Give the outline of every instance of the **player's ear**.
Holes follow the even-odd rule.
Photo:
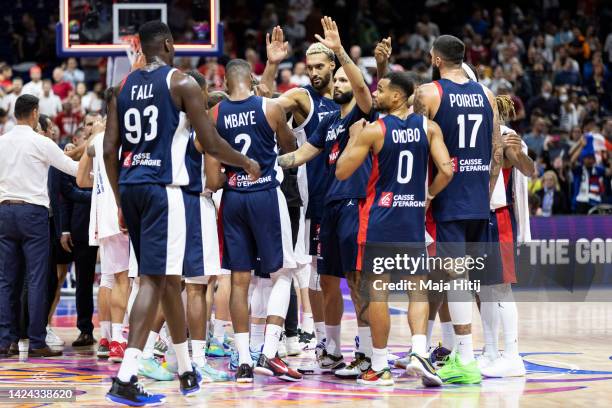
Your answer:
[[[336,65],[335,60],[333,60],[330,62],[330,66],[332,73],[334,72]]]

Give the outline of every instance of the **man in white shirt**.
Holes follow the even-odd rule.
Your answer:
[[[23,80],[19,77],[15,77],[12,81],[12,92],[3,97],[1,103],[1,107],[7,111],[9,115],[9,118],[14,118],[14,111],[15,103],[18,97],[21,96],[23,89]]]
[[[2,108],[0,108],[0,136],[1,136],[11,130],[15,125],[14,121],[8,116],[8,112]]]
[[[53,92],[52,87],[52,83],[50,79],[46,79],[42,81],[42,95],[39,100],[39,106],[40,114],[44,114],[48,116],[53,119],[62,111],[62,106],[61,99]]]
[[[42,83],[41,78],[42,73],[41,72],[41,68],[36,65],[30,68],[30,73],[31,81],[24,85],[22,93],[24,94],[28,94],[36,96],[37,98],[41,98],[43,91]]]
[[[52,351],[45,342],[48,306],[47,299],[49,266],[49,199],[47,185],[49,167],[52,166],[68,174],[76,175],[79,165],[63,153],[61,149],[52,141],[36,133],[33,129],[37,127],[39,117],[38,98],[31,95],[23,95],[16,100],[14,109],[18,124],[9,132],[0,138],[0,261],[0,334],[0,357],[7,357],[9,345],[19,340],[11,337],[11,325],[13,318],[10,299],[14,298],[15,287],[22,272],[19,268],[20,261],[17,254],[23,253],[26,277],[28,284],[28,299],[29,321],[28,332],[30,357],[49,357],[61,355],[60,351]]]

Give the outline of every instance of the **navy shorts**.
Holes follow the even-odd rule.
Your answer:
[[[436,256],[457,258],[468,255],[475,257],[484,255],[486,251],[485,247],[488,240],[488,219],[478,219],[476,220],[458,220],[442,222],[436,222],[435,230],[436,252]]]
[[[480,280],[482,285],[509,284],[517,282],[516,273],[516,247],[517,227],[513,209],[510,205],[491,212],[489,221],[486,266],[483,273],[473,272],[471,278]]]
[[[251,192],[240,192],[224,189],[219,214],[221,222],[222,249],[222,268],[234,271],[250,271],[256,269],[256,260],[260,258],[260,265],[257,269],[263,275],[276,272],[282,268],[295,268],[296,264],[294,259],[291,232],[291,224],[285,199],[279,188],[273,188],[266,190]]]
[[[187,193],[183,191],[183,198],[185,206],[185,214],[188,221],[186,224],[186,246],[185,255],[183,263],[183,275],[186,277],[195,277],[204,275],[204,256],[203,247],[202,224],[200,208],[200,195]]]
[[[139,275],[156,275],[181,276],[183,272],[183,267],[186,243],[186,215],[183,194],[181,187],[154,184],[142,184],[138,185],[120,185],[121,208],[139,267]]]
[[[318,263],[318,271],[320,274],[344,278],[347,272],[351,272],[356,270],[358,251],[357,239],[359,224],[359,208],[357,199],[345,199],[335,201],[328,204],[324,208],[320,228],[320,251],[318,255],[323,260]]]

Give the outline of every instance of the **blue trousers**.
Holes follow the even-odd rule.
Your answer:
[[[46,346],[45,340],[48,308],[49,240],[49,213],[45,207],[27,204],[0,204],[0,347],[8,347],[11,342],[16,342],[14,326],[14,317],[16,312],[11,306],[19,295],[16,291],[20,289],[19,282],[23,280],[28,289],[27,300],[29,313],[28,336],[30,340],[30,348],[42,348]],[[25,265],[25,269],[20,261],[21,256]],[[25,271],[25,280],[23,275]]]

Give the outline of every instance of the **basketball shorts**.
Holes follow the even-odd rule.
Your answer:
[[[482,272],[478,271],[472,272],[471,278],[480,280],[481,285],[509,284],[517,282],[516,271],[516,248],[517,226],[512,206],[507,206],[491,212],[489,221],[486,266]]]
[[[469,256],[483,256],[486,251],[485,244],[488,239],[488,220],[484,219],[476,220],[458,220],[442,222],[436,222],[435,229],[436,255],[444,257],[451,257],[455,258]]]
[[[187,245],[184,263],[184,274],[186,283],[197,284],[207,284],[211,276],[215,276],[222,273],[221,269],[219,243],[217,231],[217,216],[215,207],[211,197],[206,195],[192,194],[184,193],[186,214],[188,220],[187,227]]]
[[[182,189],[179,187],[154,184],[141,184],[139,185],[120,185],[121,206],[138,265],[140,275],[152,275],[181,276],[183,272],[183,265],[186,242],[186,223],[185,208]]]
[[[121,233],[114,235],[99,239],[101,274],[106,275],[112,275],[129,270],[129,254],[130,250],[129,243],[129,237],[125,234]]]
[[[319,238],[320,240],[320,250],[318,254],[321,259],[317,264],[319,274],[339,277],[344,278],[346,273],[356,270],[358,251],[357,237],[359,225],[359,212],[358,199],[344,199],[328,203],[324,208],[321,221]]]
[[[256,260],[260,259],[259,271],[262,275],[273,273],[282,268],[293,268],[297,266],[295,259],[291,233],[291,224],[285,198],[279,187],[266,190],[250,192],[240,192],[229,190],[224,190],[220,208],[221,234],[223,243],[222,248],[222,268],[228,269],[232,271],[250,271],[256,269]]]

